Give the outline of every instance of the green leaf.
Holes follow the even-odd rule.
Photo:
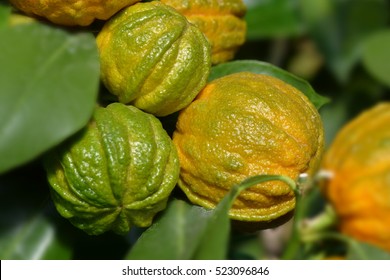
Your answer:
[[[50,216],[48,215],[55,212],[54,207],[45,207],[53,205],[48,204],[49,194],[45,173],[40,162],[34,162],[0,176],[0,259],[23,259],[27,260],[36,259],[70,259],[73,252],[70,246],[68,232],[64,231],[61,224],[63,219],[58,216]],[[55,220],[56,217],[61,220]]]
[[[10,228],[1,231],[0,246],[0,259],[14,259],[31,260],[54,259],[69,259],[71,256],[71,249],[62,242],[58,235],[54,226],[41,214],[36,214],[23,223],[18,224],[18,226],[14,228]]]
[[[208,222],[202,239],[201,239],[194,256],[193,255],[193,259],[202,260],[217,260],[226,259],[227,255],[229,239],[230,235],[230,221],[228,213],[231,207],[234,200],[237,196],[239,191],[236,186],[235,188],[233,188],[217,206],[215,209],[213,209]]]
[[[191,205],[183,201],[174,199],[170,203],[159,219],[149,228],[144,232],[129,252],[125,258],[128,259],[155,260],[191,259],[197,245],[204,234],[205,227],[209,217],[210,212],[201,207]]]
[[[92,34],[69,34],[58,28],[46,26],[42,24],[35,23],[19,25],[0,30],[0,66],[0,173],[30,161],[62,141],[83,127],[88,121],[92,113],[97,97],[99,82],[99,60],[95,40]]]
[[[309,99],[315,106],[318,109],[325,104],[329,102],[328,98],[323,97],[316,93],[309,83],[302,79],[280,68],[268,63],[260,61],[252,60],[237,60],[235,61],[229,62],[217,65],[212,68],[209,78],[209,81],[231,74],[246,71],[261,74],[269,75],[280,79],[296,88],[306,95]]]
[[[348,243],[347,259],[354,260],[390,260],[390,253],[387,252],[375,246],[362,242],[357,241],[349,238]]]
[[[248,8],[245,16],[245,20],[247,24],[247,38],[250,40],[279,37],[284,36],[292,36],[301,33],[302,29],[301,23],[296,8],[296,0],[275,0],[271,1],[267,0],[260,0],[250,1],[246,0],[246,4]]]
[[[12,7],[8,6],[3,5],[0,1],[0,29],[5,28],[7,25],[8,27],[9,19],[9,18],[11,14],[11,8]]]
[[[363,61],[364,65],[370,74],[384,84],[390,87],[390,63],[385,63],[390,61],[390,30],[378,32],[371,36],[366,40],[364,49],[363,54]]]
[[[316,1],[308,0],[300,0],[300,9],[302,17],[312,37],[316,42],[328,65],[340,82],[346,82],[349,78],[352,69],[359,60],[361,56],[363,43],[366,37],[372,33],[385,27],[389,18],[389,3],[385,0],[348,0],[344,1],[336,0],[320,0]]]
[[[266,249],[263,240],[259,239],[259,234],[260,233],[256,232],[252,234],[236,232],[233,232],[230,243],[231,247],[229,251],[229,255],[233,259],[254,260],[258,260],[267,258],[266,253]]]

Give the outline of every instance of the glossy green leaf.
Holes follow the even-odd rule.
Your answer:
[[[318,109],[329,101],[327,98],[323,97],[316,93],[309,83],[302,79],[280,68],[268,63],[260,61],[252,60],[238,60],[221,64],[220,64],[212,68],[209,78],[209,81],[234,73],[246,71],[261,74],[269,75],[280,79],[293,86],[299,90],[306,95],[309,99],[316,107]]]
[[[0,30],[0,129],[0,173],[30,161],[62,141],[81,128],[87,123],[92,113],[97,97],[99,82],[99,65],[98,54],[95,40],[92,34],[70,34],[58,28],[46,26],[42,24],[35,23],[19,25]]]
[[[390,62],[390,44],[390,30],[379,32],[369,37],[365,43],[363,54],[363,62],[365,66],[371,75],[384,84],[390,87]]]
[[[18,224],[18,226],[14,228],[10,228],[5,231],[1,230],[0,247],[0,259],[14,259],[31,260],[54,259],[69,259],[71,256],[71,248],[64,244],[59,237],[54,226],[41,214],[36,214],[23,223]]]
[[[161,260],[166,259],[170,260],[177,259],[191,259],[197,245],[204,234],[205,227],[211,213],[201,207],[191,205],[181,200],[172,200],[167,208],[159,219],[153,223],[153,225],[144,232],[126,256],[126,259],[157,260]]]
[[[347,259],[354,260],[390,260],[390,253],[387,252],[375,246],[362,242],[357,241],[355,240],[349,239],[348,245],[347,258]]]
[[[247,36],[248,40],[252,40],[285,36],[291,36],[299,34],[302,30],[301,22],[298,16],[297,9],[296,0],[275,0],[271,1],[267,0],[256,0],[252,1],[248,0],[246,1],[247,8],[247,12],[245,16],[245,19],[247,23]]]
[[[218,205],[215,209],[213,209],[206,228],[202,238],[192,259],[203,260],[215,260],[226,259],[227,255],[229,239],[230,235],[230,220],[228,214],[234,200],[237,196],[239,191],[238,188],[233,188]]]
[[[352,69],[359,60],[361,56],[363,43],[366,37],[372,33],[386,26],[389,16],[389,5],[387,0],[349,0],[345,1],[335,0],[320,0],[316,1],[308,0],[299,0],[301,14],[306,26],[310,33],[311,38],[315,40],[320,51],[325,56],[325,60],[329,67],[340,82],[347,82]]]
[[[47,186],[45,173],[42,167],[37,161],[5,174],[0,176],[0,259],[22,259],[26,260],[39,259],[70,259],[73,251],[66,233],[58,229],[61,225],[54,217],[49,215],[54,212],[54,207],[49,209],[49,190]]]

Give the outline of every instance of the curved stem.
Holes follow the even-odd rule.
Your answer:
[[[257,184],[269,181],[281,181],[287,184],[293,191],[295,195],[296,201],[295,213],[293,229],[292,238],[292,242],[289,242],[289,246],[285,254],[284,258],[292,258],[297,251],[300,245],[298,223],[302,218],[305,212],[301,210],[301,194],[297,184],[294,180],[286,176],[280,175],[258,175],[247,178],[239,184],[233,187],[232,191],[230,193],[229,197],[226,197],[226,199],[230,199],[231,205],[235,199],[239,194],[242,191],[248,188]]]
[[[249,187],[263,182],[275,180],[283,181],[285,183],[292,189],[295,195],[296,201],[295,214],[292,234],[291,239],[283,257],[285,259],[294,258],[298,250],[301,243],[299,236],[299,232],[298,225],[299,221],[302,220],[304,213],[302,209],[301,194],[297,184],[295,181],[288,177],[280,175],[258,175],[245,179],[241,184],[237,185],[235,191],[231,192],[235,199],[241,191]]]
[[[226,198],[227,199],[231,200],[231,205],[233,202],[237,197],[240,193],[242,191],[257,184],[269,181],[281,181],[287,184],[290,188],[294,190],[294,194],[296,192],[297,187],[295,181],[288,177],[281,175],[254,175],[256,176],[249,177],[244,180],[239,184],[234,186]]]

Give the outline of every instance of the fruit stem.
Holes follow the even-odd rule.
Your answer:
[[[304,242],[306,241],[306,237],[323,232],[328,229],[334,227],[337,223],[337,216],[335,211],[333,207],[329,204],[327,204],[323,212],[313,218],[304,220],[302,223],[300,230],[300,233],[302,241]]]
[[[295,181],[292,179],[286,176],[280,175],[257,175],[248,178],[242,181],[239,185],[235,186],[236,188],[234,192],[235,199],[239,194],[239,193],[247,188],[255,185],[261,183],[269,181],[281,181],[287,184],[294,192],[296,194],[297,191],[300,192],[297,189],[297,185]]]
[[[301,191],[296,182],[292,179],[286,176],[280,175],[255,175],[244,180],[239,184],[234,186],[229,194],[231,203],[231,205],[240,193],[240,192],[248,188],[257,184],[269,181],[281,181],[287,184],[295,194],[296,202],[295,211],[295,215],[293,227],[293,234],[292,236],[293,242],[289,242],[290,245],[286,257],[294,256],[300,244],[300,240],[298,235],[299,231],[298,226],[298,221],[300,221],[303,216],[304,212],[300,210],[301,204]]]
[[[299,224],[300,226],[300,222],[303,218],[305,212],[301,201],[302,195],[300,189],[298,185],[295,185],[294,189],[292,186],[292,188],[295,194],[296,202],[296,206],[295,206],[292,230],[291,236],[289,242],[288,242],[286,247],[281,258],[285,260],[294,259],[298,256],[297,255],[299,249],[301,245],[301,239],[299,235],[300,231]]]
[[[295,192],[296,196],[296,202],[295,213],[293,223],[292,231],[290,239],[286,246],[285,250],[282,256],[282,259],[294,259],[299,258],[301,250],[300,249],[302,245],[309,245],[314,242],[313,237],[323,233],[325,231],[333,227],[337,224],[337,216],[333,208],[330,204],[327,204],[323,212],[313,218],[305,218],[309,206],[307,201],[305,204],[302,200],[302,196],[301,192]],[[312,182],[301,182],[304,188],[305,184],[312,185],[314,181]]]

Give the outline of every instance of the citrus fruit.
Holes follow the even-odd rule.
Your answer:
[[[323,129],[320,117],[316,109],[304,94],[288,84],[274,77],[246,72],[240,72],[217,79],[208,84],[191,104],[179,113],[176,130],[173,135],[173,141],[178,150],[181,168],[178,185],[192,202],[207,208],[214,208],[232,186],[239,183],[250,176],[263,174],[272,175],[284,175],[296,180],[301,173],[313,174],[319,162],[323,147]],[[295,195],[286,183],[278,181],[270,181],[252,187],[240,193],[229,213],[233,220],[254,222],[261,221],[269,222],[291,212],[295,206]]]
[[[198,27],[206,36],[212,47],[212,64],[218,64],[233,59],[240,46],[244,44],[246,35],[246,23],[244,19],[246,8],[242,0],[162,0],[160,1],[173,7],[185,16],[192,23]]]
[[[92,235],[101,234],[109,229],[121,234],[128,232],[132,225],[143,227],[150,225],[155,214],[165,208],[167,200],[178,179],[179,167],[177,153],[170,138],[157,118],[134,107],[118,103],[113,103],[104,108],[97,108],[90,123],[86,128],[48,155],[45,162],[52,195],[56,208],[63,217],[67,218],[77,227]]]
[[[210,55],[210,46],[203,34],[198,28],[189,23],[185,17],[172,8],[157,1],[138,3],[123,10],[108,21],[98,35],[97,40],[100,53],[101,69],[101,75],[103,83],[112,94],[116,95],[121,103],[130,104],[157,116],[166,116],[187,106],[195,97],[206,83],[211,68]]]
[[[325,155],[322,167],[333,175],[322,188],[327,198],[334,208],[339,218],[339,224],[341,232],[362,241],[374,244],[390,252],[390,132],[390,103],[381,103],[363,112],[348,123],[341,129]]]
[[[10,3],[14,5],[16,8],[29,15],[33,15],[46,18],[56,24],[68,26],[76,25],[85,26],[90,25],[95,19],[106,20],[121,9],[133,4],[141,0],[116,0],[112,1],[96,0],[68,0],[64,1],[58,0],[10,0]]]

